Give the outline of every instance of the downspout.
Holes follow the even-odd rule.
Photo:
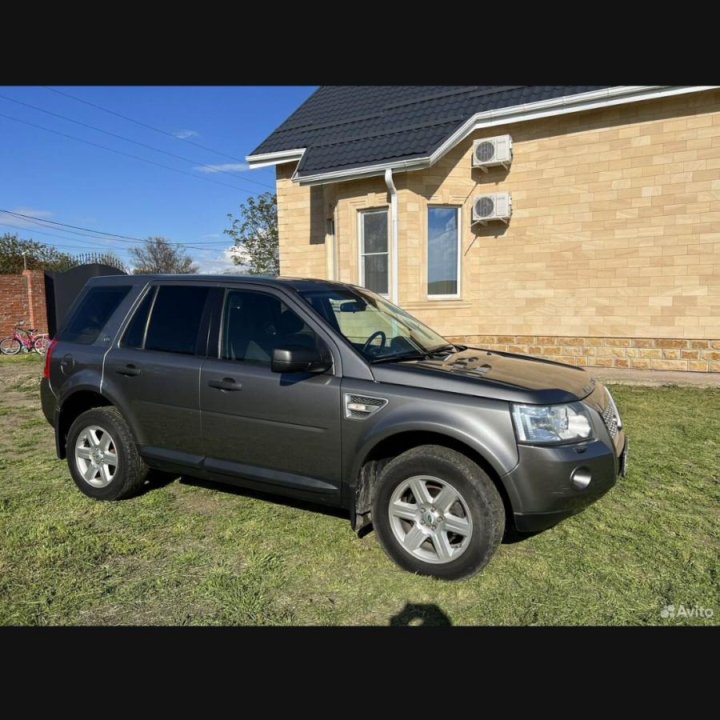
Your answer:
[[[340,281],[339,270],[339,204],[336,198],[333,213],[333,228],[334,232],[333,237],[333,275],[332,279],[335,281]]]
[[[393,180],[393,175],[391,167],[385,170],[385,182],[390,196],[391,230],[390,236],[391,248],[391,275],[390,300],[397,305],[398,302],[399,290],[399,281],[398,234],[398,211],[397,190]]]

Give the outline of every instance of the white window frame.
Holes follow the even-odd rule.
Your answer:
[[[365,287],[365,257],[370,256],[383,255],[387,255],[387,287],[388,289],[386,293],[379,293],[382,297],[389,298],[392,280],[391,271],[390,223],[390,217],[389,206],[384,206],[380,207],[362,209],[358,211],[358,234],[359,240],[358,245],[360,286]],[[378,252],[364,253],[364,218],[367,214],[384,212],[386,216],[387,226],[387,248],[386,252]]]
[[[427,300],[431,301],[440,300],[452,300],[461,299],[462,293],[462,206],[445,204],[433,204],[427,204],[426,221],[426,262],[425,285],[425,292]],[[429,253],[430,231],[429,214],[431,209],[437,209],[451,209],[456,211],[457,219],[457,261],[456,276],[457,292],[454,294],[429,294],[429,276],[430,262]]]

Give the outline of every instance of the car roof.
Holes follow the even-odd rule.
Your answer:
[[[169,281],[182,283],[205,282],[215,282],[230,285],[238,283],[290,288],[300,292],[336,288],[349,288],[356,287],[350,284],[320,279],[309,278],[277,277],[257,275],[222,274],[138,274],[136,275],[116,275],[98,276],[88,281],[93,285],[127,285],[129,281],[133,284],[144,284],[150,281]]]

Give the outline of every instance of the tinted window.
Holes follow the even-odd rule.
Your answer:
[[[285,305],[279,298],[265,293],[233,290],[228,292],[225,303],[222,351],[222,359],[241,361],[270,366],[273,351],[276,347],[299,346],[312,348],[317,346],[317,336],[298,314]]]
[[[139,349],[143,347],[148,317],[155,293],[155,289],[153,287],[146,295],[134,315],[126,330],[122,343],[124,347]]]
[[[130,286],[115,286],[111,287],[97,287],[89,290],[75,311],[61,334],[61,341],[83,344],[90,344],[94,342],[109,319],[130,290]]]
[[[209,288],[193,286],[159,286],[146,336],[145,349],[186,354],[194,354],[197,337],[205,302]]]

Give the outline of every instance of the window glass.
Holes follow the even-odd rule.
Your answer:
[[[65,342],[72,342],[80,344],[92,344],[96,339],[107,322],[130,290],[130,286],[111,286],[109,287],[96,287],[89,290],[62,331],[60,339]]]
[[[318,346],[318,337],[302,318],[277,297],[266,293],[243,290],[230,290],[227,294],[225,303],[222,342],[222,358],[270,366],[273,352],[276,347],[301,347],[314,348]]]
[[[447,340],[406,312],[378,295],[358,288],[333,288],[325,290],[303,291],[301,295],[317,313],[344,336],[350,344],[369,360],[382,361],[406,356],[431,353],[448,346]]]
[[[362,274],[362,283],[366,288],[381,294],[387,294],[389,283],[388,240],[388,216],[387,209],[360,212],[360,235]]]
[[[428,295],[457,295],[459,286],[458,280],[459,258],[458,252],[459,238],[458,209],[447,207],[428,207]]]
[[[195,352],[198,333],[203,311],[209,288],[200,286],[179,285],[177,286],[159,286],[147,332],[145,349],[185,354],[191,354]]]
[[[124,347],[139,349],[143,347],[148,316],[155,294],[155,288],[151,288],[137,309],[126,330],[122,343]]]

